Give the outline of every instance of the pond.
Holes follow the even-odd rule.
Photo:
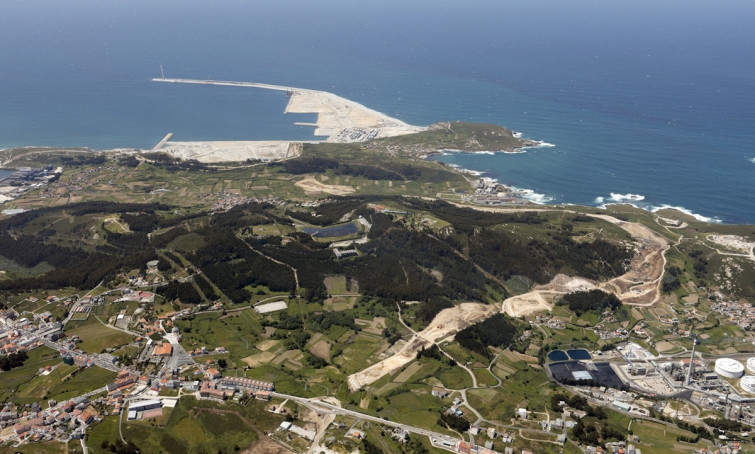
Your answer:
[[[568,355],[563,351],[561,350],[554,350],[550,352],[549,352],[547,356],[550,361],[565,361],[569,359]]]
[[[585,360],[590,359],[592,358],[590,354],[587,350],[583,349],[570,349],[566,351],[568,352],[567,353],[570,358],[574,360]]]

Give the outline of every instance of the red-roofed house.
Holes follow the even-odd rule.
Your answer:
[[[86,424],[90,424],[94,419],[94,417],[87,411],[83,411],[77,418],[81,423]]]
[[[153,352],[153,356],[166,357],[170,357],[172,353],[172,345],[169,343],[165,342],[155,347]]]
[[[221,376],[220,372],[216,369],[215,368],[211,368],[206,371],[207,378],[212,379],[217,379],[221,377]]]

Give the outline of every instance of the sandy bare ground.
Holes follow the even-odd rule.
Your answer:
[[[193,159],[204,163],[231,162],[242,162],[248,159],[254,159],[264,161],[274,161],[299,156],[302,151],[302,144],[285,141],[208,141],[186,142],[176,142],[168,141],[154,151],[164,152],[183,160]]]
[[[387,137],[423,131],[427,128],[410,125],[360,104],[328,92],[299,89],[294,89],[285,113],[317,113],[315,136],[328,136],[328,141],[349,142],[351,129],[375,130],[378,137]]]
[[[524,316],[546,310],[551,310],[556,299],[561,295],[571,292],[599,288],[615,294],[625,305],[650,306],[661,300],[661,280],[666,262],[664,254],[669,247],[668,240],[642,224],[625,222],[606,215],[590,215],[617,225],[632,235],[635,253],[627,273],[604,283],[598,284],[584,278],[558,275],[548,284],[535,287],[532,291],[505,300],[500,310],[514,317]],[[478,322],[498,312],[494,307],[475,303],[466,303],[459,306],[441,311],[426,329],[414,337],[392,356],[378,363],[348,377],[349,388],[353,391],[375,382],[385,375],[390,374],[414,359],[418,350],[442,339],[448,338],[468,325]],[[481,207],[482,211],[529,211]]]
[[[378,380],[385,375],[392,373],[415,359],[418,351],[423,347],[427,347],[433,343],[448,338],[465,327],[483,320],[500,311],[495,305],[488,305],[480,303],[463,303],[452,308],[445,309],[439,313],[431,323],[422,331],[405,344],[400,350],[390,357],[348,377],[348,383],[350,390],[355,391]]]
[[[630,270],[626,273],[605,283],[599,284],[598,288],[615,294],[624,304],[642,306],[650,306],[661,300],[661,279],[664,271],[666,260],[664,255],[666,250],[670,247],[668,240],[651,229],[639,223],[625,222],[608,215],[590,214],[588,215],[614,224],[625,230],[631,235],[635,249],[635,255],[630,265]],[[512,301],[504,302],[503,310],[511,315],[516,314],[520,316],[527,315],[547,309],[552,309],[554,289],[544,289],[536,287],[533,291],[515,297]],[[487,207],[471,207],[481,211],[495,212],[552,211],[545,209],[518,209]]]
[[[354,187],[343,185],[327,185],[318,181],[315,178],[309,177],[295,183],[295,185],[303,189],[308,194],[314,194],[325,193],[335,195],[347,195],[354,192]]]
[[[271,352],[266,351],[261,353],[243,358],[242,360],[251,367],[256,367],[262,364],[268,363],[277,356]]]
[[[559,275],[550,283],[544,286],[536,286],[532,291],[508,299],[503,302],[503,311],[514,317],[525,316],[547,310],[552,310],[554,302],[562,295],[571,292],[588,290],[599,288],[614,294],[626,305],[649,306],[658,302],[661,297],[661,281],[666,261],[664,255],[670,243],[663,237],[642,224],[621,221],[613,217],[605,215],[590,215],[617,225],[632,235],[635,253],[627,273],[599,285],[583,278]]]
[[[261,453],[270,454],[294,454],[294,452],[276,443],[266,436],[261,436],[258,440],[241,452],[244,454],[257,454]]]
[[[708,235],[707,239],[712,242],[732,251],[736,252],[749,257],[755,260],[755,243],[749,242],[745,239],[741,237],[733,235]],[[724,252],[718,251],[721,253],[726,253]]]
[[[625,222],[606,215],[590,215],[615,224],[625,230],[632,236],[635,249],[635,254],[630,265],[628,272],[599,286],[603,290],[615,293],[623,304],[642,306],[652,306],[661,300],[661,281],[666,264],[665,253],[670,246],[669,241],[665,238],[651,229],[639,223]]]
[[[159,78],[152,81],[160,82],[259,88],[285,92],[290,98],[284,113],[317,113],[314,135],[326,136],[328,142],[359,142],[378,137],[388,137],[426,131],[426,127],[414,126],[350,100],[328,92],[269,84],[250,82]],[[202,162],[244,161],[248,159],[278,160],[297,155],[290,147],[301,147],[301,143],[271,141],[225,142],[161,142],[155,148],[183,159],[196,159]],[[296,124],[309,125],[305,122]]]
[[[529,292],[509,298],[503,301],[502,311],[513,317],[520,317],[552,309],[555,302],[560,296],[570,292],[591,290],[595,288],[596,284],[589,280],[577,277],[570,277],[563,274],[559,274],[549,283],[545,285],[539,285],[535,287]]]

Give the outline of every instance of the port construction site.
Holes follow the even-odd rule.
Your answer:
[[[172,141],[173,133],[169,133],[150,151],[160,151],[182,159],[193,159],[203,162],[240,162],[249,160],[272,161],[295,157],[301,154],[303,143],[332,142],[341,143],[360,142],[380,137],[389,137],[425,131],[425,127],[413,126],[357,103],[329,92],[254,82],[247,82],[169,78],[154,78],[153,82],[211,85],[266,89],[285,92],[289,101],[284,113],[292,113],[317,114],[316,123],[294,122],[299,126],[311,126],[315,128],[314,135],[325,139],[308,142],[296,141]]]

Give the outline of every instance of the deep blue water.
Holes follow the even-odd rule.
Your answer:
[[[746,0],[704,1],[538,1],[510,0],[349,2],[344,0],[270,2],[170,0],[154,1],[38,0],[4,4],[0,19],[0,147],[29,145],[88,146],[93,148],[150,147],[171,131],[177,140],[313,138],[311,128],[291,126],[294,121],[311,121],[311,116],[282,116],[287,99],[281,93],[241,88],[159,84],[151,82],[162,64],[168,77],[256,81],[328,90],[414,124],[459,120],[497,123],[556,146],[514,155],[450,155],[441,160],[485,173],[515,187],[531,189],[553,203],[601,204],[631,193],[645,198],[637,203],[643,207],[676,206],[726,222],[755,223],[755,29],[755,4]]]

